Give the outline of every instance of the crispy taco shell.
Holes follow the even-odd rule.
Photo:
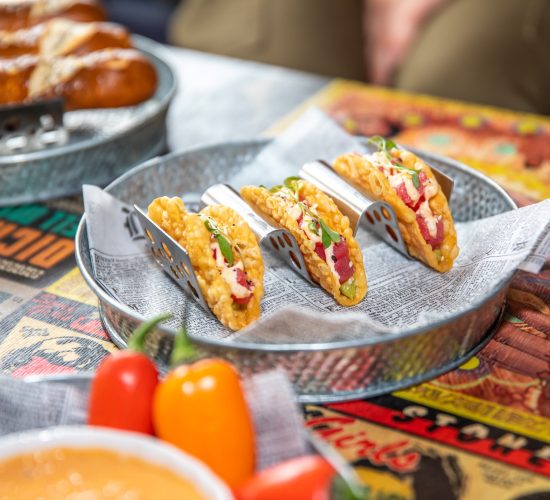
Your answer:
[[[240,307],[235,305],[231,296],[231,289],[218,270],[210,248],[211,234],[206,227],[203,219],[197,214],[187,213],[183,201],[179,198],[162,197],[154,200],[149,207],[148,216],[181,245],[187,251],[201,290],[209,307],[222,324],[233,330],[239,330],[260,318],[260,304],[264,289],[263,284],[264,264],[257,240],[246,222],[232,209],[221,205],[209,206],[200,212],[212,218],[238,249],[248,277],[255,284],[251,301],[245,306]]]
[[[335,160],[333,167],[338,173],[361,189],[372,199],[385,201],[392,206],[396,214],[399,227],[405,243],[411,256],[423,262],[437,271],[445,272],[450,270],[459,252],[454,224],[447,200],[430,167],[421,159],[411,152],[393,149],[390,154],[395,157],[399,155],[401,163],[408,168],[421,167],[427,176],[437,187],[437,192],[429,201],[429,205],[435,215],[440,215],[443,220],[444,239],[438,249],[440,253],[440,258],[436,252],[425,240],[420,231],[416,218],[416,212],[406,205],[391,186],[384,174],[363,156],[355,153],[342,155]]]
[[[367,283],[361,250],[353,235],[348,218],[339,211],[333,200],[309,182],[301,180],[299,184],[299,193],[300,199],[309,201],[312,206],[316,206],[317,213],[328,225],[332,229],[344,237],[349,248],[350,260],[354,266],[354,276],[356,283],[356,292],[355,297],[351,299],[341,293],[339,280],[335,277],[327,263],[314,252],[315,245],[304,233],[298,225],[297,221],[290,216],[284,201],[263,187],[246,186],[241,189],[241,196],[261,214],[266,215],[280,226],[290,231],[295,238],[303,255],[308,270],[314,281],[318,283],[335,298],[338,303],[345,306],[355,305],[363,299],[367,291]]]

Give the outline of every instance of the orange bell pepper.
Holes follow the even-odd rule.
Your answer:
[[[153,404],[153,421],[156,434],[161,439],[171,443],[204,462],[231,487],[238,486],[253,475],[255,467],[255,448],[253,424],[243,393],[238,373],[229,363],[219,359],[205,359],[190,365],[182,365],[172,370],[158,386],[155,392]],[[189,346],[183,331],[176,338],[172,359],[189,358]]]

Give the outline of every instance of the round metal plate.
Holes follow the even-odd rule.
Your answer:
[[[196,339],[201,355],[222,357],[235,364],[245,376],[276,367],[283,369],[292,381],[301,402],[320,402],[344,400],[384,393],[408,386],[436,376],[461,364],[489,339],[501,318],[506,292],[511,276],[507,276],[484,297],[465,310],[423,328],[410,328],[383,338],[374,337],[344,341],[307,344],[260,344],[203,337]],[[152,160],[126,173],[105,189],[123,202],[145,206],[155,197],[187,194],[198,197],[208,186],[220,182],[230,182],[267,144],[266,140],[211,145],[169,155]],[[476,220],[516,208],[515,204],[501,188],[482,174],[459,163],[436,155],[417,152],[437,168],[453,178],[455,182],[451,206],[456,221]],[[117,345],[124,346],[133,329],[144,319],[138,312],[107,294],[93,278],[84,216],[78,229],[76,257],[83,276],[100,301],[100,314],[107,331]],[[146,349],[162,363],[168,362],[175,331],[169,327],[160,327],[148,338]]]
[[[126,108],[81,110],[67,112],[64,116],[65,127],[70,131],[70,139],[67,144],[22,154],[0,156],[0,205],[16,204],[47,199],[79,193],[83,183],[105,185],[130,168],[166,150],[166,128],[165,121],[167,110],[176,90],[176,79],[174,73],[162,58],[162,46],[143,37],[135,36],[133,41],[136,48],[143,52],[156,66],[158,77],[158,86],[154,97],[139,105]]]

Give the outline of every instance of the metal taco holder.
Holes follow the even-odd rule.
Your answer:
[[[356,399],[386,393],[428,380],[459,366],[487,343],[501,321],[506,293],[512,275],[508,275],[484,296],[462,311],[422,327],[409,326],[396,334],[385,336],[370,336],[349,340],[302,343],[276,342],[263,343],[241,340],[237,338],[221,339],[203,335],[192,337],[201,356],[221,357],[234,364],[244,376],[276,367],[285,371],[294,387],[301,403],[315,403]],[[215,183],[229,183],[246,168],[270,141],[263,139],[203,146],[167,155],[137,167],[109,185],[106,191],[124,202],[144,206],[153,198],[164,195],[193,197]],[[412,150],[416,155],[453,178],[455,182],[451,207],[454,219],[460,222],[471,221],[518,208],[503,189],[484,175],[456,161],[435,154]],[[146,317],[140,312],[107,293],[95,280],[84,215],[76,235],[76,258],[83,277],[99,300],[100,317],[107,332],[116,345],[123,347],[133,331]],[[146,346],[148,353],[162,363],[168,363],[177,325],[160,325],[151,333]]]
[[[359,226],[363,223],[370,230],[379,236],[382,240],[407,257],[410,257],[401,232],[395,212],[390,204],[384,201],[374,200],[370,198],[349,180],[342,178],[326,161],[318,160],[304,164],[299,172],[299,176],[313,184],[332,198],[342,213],[348,217],[355,236]],[[433,172],[448,200],[452,195],[453,181],[443,173],[432,167]]]
[[[152,252],[153,256],[156,261],[162,268],[178,285],[182,287],[187,294],[202,306],[207,313],[213,315],[201,290],[187,251],[167,233],[154,222],[136,205],[133,206],[146,236],[147,245]]]
[[[256,236],[260,245],[266,246],[288,264],[290,268],[312,284],[316,284],[312,280],[306,267],[304,259],[297,242],[293,235],[288,230],[275,227],[266,221],[264,217],[255,212],[251,206],[242,199],[242,198],[233,188],[226,184],[217,184],[208,188],[201,197],[201,202],[206,205],[213,205],[217,204],[226,206],[236,211],[248,224]]]
[[[247,222],[257,238],[260,245],[265,245],[282,259],[295,271],[305,279],[312,283],[302,255],[295,239],[289,231],[271,226],[250,207],[233,188],[224,184],[217,184],[207,189],[201,197],[202,205],[223,205],[233,209]],[[135,204],[134,209],[146,236],[147,245],[151,251],[155,260],[170,277],[195,301],[199,303],[208,314],[213,315],[201,290],[187,250],[176,241],[152,220]]]

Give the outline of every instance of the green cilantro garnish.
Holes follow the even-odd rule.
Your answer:
[[[374,145],[381,151],[387,152],[389,153],[392,149],[396,148],[396,144],[390,139],[379,136],[373,136],[369,138],[366,141]]]
[[[374,136],[366,140],[370,143],[374,145],[378,148],[380,152],[383,152],[391,163],[394,168],[405,171],[411,176],[413,185],[417,190],[420,186],[420,183],[418,173],[416,170],[408,168],[401,164],[396,162],[394,158],[391,156],[390,151],[396,147],[396,145],[391,139],[387,139],[383,137],[379,136]]]
[[[271,188],[270,192],[276,192],[282,189],[285,189],[293,195],[303,214],[309,214],[314,220],[310,221],[308,225],[309,228],[314,234],[319,235],[319,227],[321,230],[321,237],[323,246],[326,250],[333,243],[331,242],[339,243],[341,238],[339,234],[334,231],[326,224],[324,220],[315,213],[303,202],[299,200],[298,191],[299,187],[298,183],[301,179],[298,177],[292,176],[287,178],[283,182],[285,186],[276,186]]]
[[[231,267],[234,263],[234,256],[233,249],[226,235],[222,233],[217,224],[211,217],[205,216],[203,215],[205,227],[212,234],[219,244],[220,250],[225,259]]]
[[[230,267],[234,264],[234,257],[232,247],[224,236],[220,234],[216,234],[215,237],[218,243],[223,256],[227,261]]]
[[[319,221],[321,229],[322,234],[321,236],[324,249],[329,248],[332,242],[336,243],[340,243],[340,235],[331,229],[325,222],[322,218],[319,218]]]
[[[318,230],[318,226],[314,221],[310,221],[308,225],[309,229],[316,235],[318,235],[319,234]]]
[[[295,176],[291,176],[286,178],[283,182],[285,187],[286,187],[294,191],[298,188],[297,184],[301,179]]]

